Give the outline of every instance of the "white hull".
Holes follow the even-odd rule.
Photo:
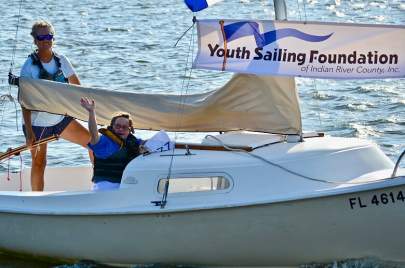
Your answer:
[[[195,178],[222,176],[229,180],[228,188],[216,190],[185,191],[180,184],[178,193],[169,193],[166,206],[162,209],[150,202],[162,200],[162,193],[158,191],[159,180],[166,177],[171,152],[158,153],[136,159],[130,163],[124,173],[121,189],[117,191],[89,192],[89,168],[48,168],[46,182],[50,190],[61,190],[66,182],[74,191],[52,192],[0,192],[0,249],[33,255],[76,260],[92,260],[105,263],[134,264],[149,263],[210,265],[217,266],[287,266],[318,262],[329,262],[341,259],[371,257],[393,261],[405,261],[402,234],[405,229],[405,170],[399,169],[396,179],[387,179],[391,175],[393,164],[376,146],[356,139],[326,138],[311,138],[302,143],[279,143],[257,149],[252,153],[296,172],[335,183],[310,180],[288,172],[245,153],[191,150],[192,155],[185,155],[185,150],[176,150],[171,178],[185,178],[201,187]],[[0,187],[10,190],[13,179],[9,181],[2,179]],[[27,174],[23,174],[23,189],[27,189]],[[79,173],[86,178],[77,178]],[[264,136],[266,143],[270,136]]]
[[[97,215],[42,215],[7,213],[2,213],[0,219],[0,247],[12,251],[50,257],[72,259],[88,259],[109,263],[156,263],[237,266],[235,265],[264,266],[296,265],[314,262],[329,262],[340,259],[370,257],[398,261],[405,261],[402,235],[405,224],[404,202],[395,202],[377,206],[370,203],[372,197],[384,193],[405,191],[405,185],[401,185],[372,191],[277,203],[225,208],[178,212],[164,212],[145,214]],[[366,208],[362,208],[358,205],[351,209],[349,199],[354,197],[361,199]]]

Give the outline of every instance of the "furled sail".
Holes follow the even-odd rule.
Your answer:
[[[31,110],[44,111],[57,114],[66,114],[85,121],[89,118],[86,110],[80,106],[80,97],[88,97],[96,100],[98,123],[108,125],[113,112],[120,111],[130,112],[133,117],[135,127],[139,129],[204,132],[215,131],[247,130],[273,133],[294,134],[301,133],[302,125],[298,97],[295,87],[294,79],[290,78],[237,74],[226,84],[220,89],[204,93],[184,96],[177,95],[147,94],[111,91],[95,88],[72,85],[37,79],[22,78],[20,82],[19,95],[19,102],[25,108]]]

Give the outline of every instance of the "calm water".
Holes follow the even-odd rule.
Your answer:
[[[181,0],[164,1],[158,0],[141,1],[97,0],[68,0],[64,2],[47,0],[29,1],[23,0],[16,46],[14,72],[18,72],[27,55],[35,48],[29,33],[32,22],[40,18],[52,21],[56,29],[56,51],[69,57],[80,77],[83,84],[115,90],[139,92],[190,93],[205,91],[219,87],[229,78],[229,74],[192,70],[189,88],[183,87],[187,62],[191,32],[182,39],[177,48],[173,47],[177,39],[191,23],[192,15],[183,5]],[[325,131],[328,135],[366,138],[375,141],[393,161],[405,148],[405,80],[378,80],[346,81],[299,79],[297,83],[301,100],[304,130]],[[391,24],[405,24],[405,0],[373,1],[341,1],[289,0],[289,20],[307,20]],[[7,86],[6,79],[12,58],[18,17],[19,1],[0,0],[0,93],[16,96],[16,89]],[[274,19],[272,2],[267,0],[228,0],[198,14],[199,18]],[[25,143],[22,133],[20,107],[9,101],[0,102],[0,150]],[[87,152],[75,145],[60,141],[49,146],[48,165],[88,165]],[[33,262],[23,264],[10,258],[0,256],[0,267],[23,267],[40,265]],[[354,267],[387,267],[387,262],[383,265],[365,261]],[[197,140],[199,136],[183,133],[178,137],[188,140]],[[18,159],[10,161],[11,169],[18,169],[21,165]],[[30,165],[27,153],[23,158],[24,165]],[[139,136],[148,137],[150,133],[140,131]],[[88,267],[83,264],[63,267]],[[335,267],[342,267],[347,264],[337,263]],[[0,171],[8,167],[2,163]]]

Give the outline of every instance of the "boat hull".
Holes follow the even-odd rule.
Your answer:
[[[65,259],[92,260],[105,263],[136,264],[149,263],[210,265],[221,266],[283,266],[304,264],[314,262],[328,262],[341,259],[371,257],[394,261],[405,261],[402,235],[405,223],[405,186],[401,185],[375,190],[283,202],[224,208],[176,212],[165,212],[141,214],[81,215],[61,215],[4,213],[0,213],[0,248],[21,253]]]

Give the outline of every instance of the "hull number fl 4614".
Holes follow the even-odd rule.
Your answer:
[[[399,192],[391,192],[371,195],[370,197],[352,197],[348,199],[349,204],[351,209],[366,208],[366,207],[375,206],[382,206],[393,203],[400,202],[402,203],[405,202],[405,196],[402,191],[397,191]]]

